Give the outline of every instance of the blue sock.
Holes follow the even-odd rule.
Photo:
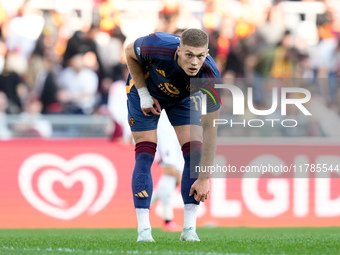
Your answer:
[[[135,160],[136,160],[134,169],[132,177],[132,188],[134,203],[135,208],[144,208],[149,209],[153,188],[153,183],[151,173],[151,166],[153,162],[157,144],[150,142],[142,142],[137,144],[136,143],[135,156]]]
[[[181,192],[184,204],[198,204],[201,202],[197,202],[194,198],[194,195],[190,196],[189,195],[190,190],[192,185],[197,179],[198,178],[190,178],[190,171],[194,172],[195,170],[195,166],[199,165],[201,158],[202,150],[201,152],[202,143],[199,141],[193,141],[191,142],[185,143],[182,147],[183,154],[184,160],[185,161],[181,184]]]

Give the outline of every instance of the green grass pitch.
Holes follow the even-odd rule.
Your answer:
[[[340,254],[340,227],[320,228],[198,228],[197,232],[201,240],[201,243],[179,242],[180,233],[171,233],[163,232],[159,229],[153,229],[153,236],[156,242],[154,243],[136,243],[137,236],[136,229],[27,229],[23,230],[19,229],[0,229],[0,254],[52,254],[153,254],[192,255],[208,255],[273,254],[296,254],[300,255],[305,254]]]

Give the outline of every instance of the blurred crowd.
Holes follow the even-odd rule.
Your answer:
[[[177,33],[189,27],[201,28],[208,32],[210,39],[210,55],[214,58],[223,77],[230,79],[243,79],[243,83],[254,88],[254,102],[258,108],[270,106],[271,96],[266,95],[271,88],[269,83],[259,82],[266,78],[276,78],[283,79],[292,78],[309,80],[314,92],[320,95],[319,103],[323,105],[336,116],[340,116],[340,96],[337,79],[340,75],[340,6],[337,0],[311,1],[243,0],[193,0],[189,1],[159,0],[138,1],[98,0],[89,0],[91,4],[91,17],[84,19],[84,11],[80,9],[41,8],[29,0],[6,1],[2,0],[0,4],[0,138],[11,137],[11,128],[25,136],[35,135],[45,137],[51,136],[51,126],[40,117],[46,114],[108,115],[112,119],[113,125],[111,131],[113,137],[120,135],[121,129],[109,102],[123,86],[128,73],[123,50],[126,44],[140,36],[156,31]],[[18,114],[30,124],[13,126],[9,129],[4,118],[11,114]],[[229,108],[223,108],[222,114],[228,114]],[[229,95],[221,95],[228,100]],[[139,11],[139,6],[145,6]]]

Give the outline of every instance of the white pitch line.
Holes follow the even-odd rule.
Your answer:
[[[45,249],[37,247],[38,248],[31,248],[13,247],[1,246],[0,250],[17,251],[32,251],[37,252],[35,251],[42,252],[59,252],[78,253],[99,254],[159,254],[159,251],[151,252],[153,251],[147,251],[145,252],[137,250],[126,250],[128,251],[120,250],[83,250],[79,249],[63,248],[45,248]],[[177,255],[249,255],[251,254],[237,253],[229,253],[209,252],[205,252],[183,251],[167,251],[168,254]]]

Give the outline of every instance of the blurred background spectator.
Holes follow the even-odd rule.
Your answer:
[[[63,68],[60,72],[58,80],[58,85],[60,89],[58,93],[58,97],[63,106],[62,107],[62,113],[71,114],[92,114],[94,110],[96,103],[96,97],[98,85],[98,77],[94,71],[90,68],[86,66],[86,54],[76,54],[71,57],[68,61],[67,67]]]
[[[312,91],[314,102],[310,104],[322,106],[323,114],[332,112],[332,118],[339,118],[340,110],[340,93],[338,87],[338,81],[340,74],[340,6],[337,0],[303,1],[257,0],[146,0],[142,1],[122,0],[88,0],[78,1],[22,0],[10,1],[0,0],[0,81],[1,115],[9,121],[23,115],[35,116],[33,119],[48,119],[50,124],[35,121],[34,126],[46,126],[38,132],[40,137],[63,136],[63,128],[59,126],[62,121],[66,125],[94,125],[99,123],[109,123],[110,129],[105,125],[99,133],[97,128],[87,128],[88,135],[111,136],[113,131],[112,124],[122,126],[122,116],[114,116],[122,112],[122,102],[116,97],[121,93],[126,75],[126,66],[123,47],[138,37],[157,31],[179,34],[185,29],[191,27],[204,29],[210,36],[210,55],[214,58],[223,77],[229,79],[243,89],[253,87],[254,106],[260,109],[268,109],[271,104],[272,83],[262,80],[266,78],[289,79],[304,79],[304,82],[293,84],[307,88]],[[250,131],[246,129],[220,130],[231,135],[329,136],[334,133],[322,131],[321,121],[314,118],[310,123],[302,120],[300,131],[289,133],[280,129],[262,133]],[[223,103],[222,116],[231,117],[231,96],[222,92]],[[73,135],[82,135],[85,128],[77,128],[72,131]],[[23,131],[19,134],[17,125],[12,136],[23,136]],[[10,137],[11,129],[7,134],[3,138]],[[101,117],[109,121],[99,122]],[[25,117],[31,124],[32,118]],[[288,86],[283,81],[280,86]],[[31,132],[33,137],[38,133]],[[314,128],[306,128],[310,124]],[[291,109],[290,114],[296,114]]]
[[[42,105],[41,101],[35,98],[31,98],[25,103],[24,111],[20,114],[18,119],[16,123],[12,127],[13,131],[15,132],[17,137],[35,137],[48,138],[52,136],[52,124],[47,120],[42,117],[41,113],[42,109]]]
[[[0,92],[0,138],[3,139],[7,139],[11,138],[11,132],[8,126],[7,119],[8,101],[6,94],[4,92]]]

